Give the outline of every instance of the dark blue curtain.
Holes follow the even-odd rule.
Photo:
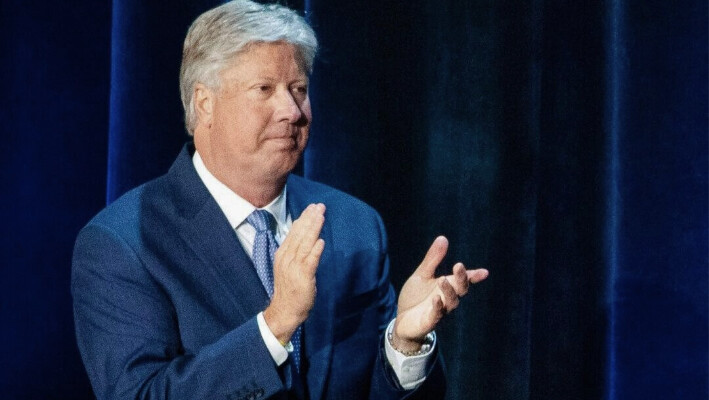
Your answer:
[[[29,2],[17,0],[1,0],[0,5],[0,81],[3,85],[0,100],[0,135],[2,139],[0,178],[0,224],[2,228],[2,277],[0,281],[0,397],[8,399],[46,399],[91,398],[91,390],[75,344],[69,284],[71,252],[78,229],[105,204],[108,104],[110,69],[110,8],[99,2],[87,1],[78,6],[48,1]]]
[[[447,234],[452,244],[449,260],[490,268],[491,278],[477,287],[438,331],[450,378],[448,399],[703,399],[708,397],[708,263],[707,2],[613,1],[596,2],[443,0],[435,2],[313,0],[289,2],[306,13],[323,45],[311,83],[315,119],[301,173],[361,197],[380,211],[389,231],[394,283],[399,288],[437,234]],[[0,392],[3,398],[72,399],[93,398],[74,340],[69,289],[70,257],[75,234],[100,208],[130,188],[164,172],[186,139],[177,83],[182,39],[191,21],[217,0],[74,2],[0,2],[0,74],[5,90],[0,99],[0,126],[4,140],[1,171],[4,263],[0,295]]]

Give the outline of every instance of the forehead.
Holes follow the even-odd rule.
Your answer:
[[[305,70],[305,66],[304,59],[299,49],[294,45],[284,42],[262,43],[257,42],[247,45],[247,47],[236,55],[222,72],[222,77],[226,79],[244,79],[260,77],[300,79],[307,77]]]

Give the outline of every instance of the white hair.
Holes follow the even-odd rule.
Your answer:
[[[248,0],[233,0],[201,14],[191,25],[184,40],[182,62],[180,72],[180,89],[182,102],[185,113],[185,126],[191,136],[197,123],[193,99],[194,89],[197,83],[201,83],[212,89],[219,89],[220,85],[219,73],[241,52],[246,51],[251,43],[269,43],[282,41],[293,45],[298,49],[307,72],[311,73],[318,44],[314,32],[305,20],[292,9],[276,4],[261,4]]]

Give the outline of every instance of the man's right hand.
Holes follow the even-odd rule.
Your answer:
[[[319,237],[324,221],[325,206],[319,203],[309,205],[298,219],[294,221],[288,234],[276,253],[274,263],[274,293],[270,304],[264,312],[264,318],[269,328],[281,343],[287,343],[299,325],[304,322],[313,306],[316,292],[316,280],[315,276],[321,255],[325,245],[324,241]]]

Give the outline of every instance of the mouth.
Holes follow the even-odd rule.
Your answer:
[[[267,140],[286,141],[296,141],[297,137],[296,135],[286,135],[282,136],[274,136],[267,138]]]
[[[280,126],[276,129],[272,129],[263,133],[264,143],[270,143],[270,147],[283,151],[290,151],[298,149],[304,145],[304,140],[307,140],[307,130],[305,131],[291,125],[287,126]]]
[[[292,148],[297,146],[297,136],[290,135],[288,136],[275,136],[269,138],[266,140],[281,147]]]

